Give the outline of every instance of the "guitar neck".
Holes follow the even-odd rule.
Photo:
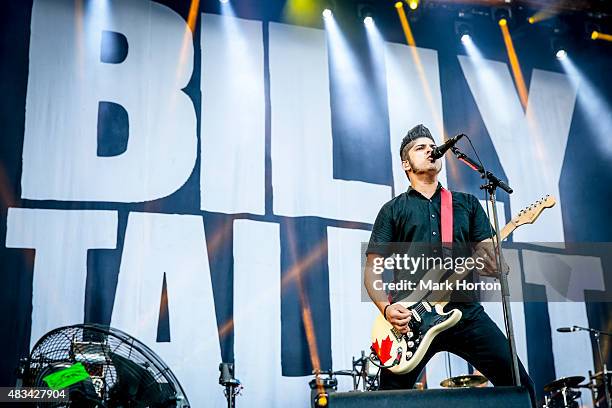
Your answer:
[[[517,228],[515,223],[512,221],[511,221],[503,227],[501,231],[501,235],[502,241],[504,240]]]

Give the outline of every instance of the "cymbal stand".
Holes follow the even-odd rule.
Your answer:
[[[577,326],[573,326],[574,329],[577,330],[587,331],[591,333],[596,340],[598,352],[600,363],[602,367],[602,381],[604,389],[606,402],[607,407],[612,407],[611,402],[610,390],[607,383],[608,381],[607,373],[608,375],[607,364],[603,358],[600,341],[600,337],[603,333],[603,335],[612,336],[612,333],[602,331],[594,329]]]

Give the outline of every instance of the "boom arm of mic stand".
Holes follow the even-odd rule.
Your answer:
[[[475,171],[479,172],[483,178],[487,179],[489,183],[481,187],[488,191],[490,195],[496,239],[495,250],[495,259],[500,276],[502,302],[505,326],[508,339],[508,343],[511,360],[511,370],[514,385],[521,386],[520,374],[514,334],[510,301],[510,293],[506,274],[501,270],[504,263],[501,248],[501,234],[499,228],[497,210],[495,200],[497,186],[500,187],[510,194],[514,191],[511,188],[491,173],[487,171],[479,164],[453,146],[451,150],[459,160],[463,162]]]
[[[612,336],[612,333],[610,332],[606,332],[595,329],[582,327],[580,326],[572,326],[576,329],[590,332],[596,334],[601,335]]]
[[[480,173],[482,177],[488,180],[492,187],[496,187],[498,186],[509,194],[513,194],[513,189],[509,186],[503,181],[490,172],[485,170],[481,165],[476,162],[457,148],[453,146],[450,149],[456,157],[467,165],[474,170]]]

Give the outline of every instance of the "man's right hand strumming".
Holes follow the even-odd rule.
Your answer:
[[[408,323],[411,321],[412,312],[400,304],[396,303],[388,306],[386,310],[385,316],[388,322],[392,324],[392,326],[402,334],[406,334],[409,330]]]

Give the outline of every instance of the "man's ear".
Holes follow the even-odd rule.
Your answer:
[[[406,171],[411,171],[411,168],[408,160],[403,160],[402,162],[402,166],[405,172]]]

